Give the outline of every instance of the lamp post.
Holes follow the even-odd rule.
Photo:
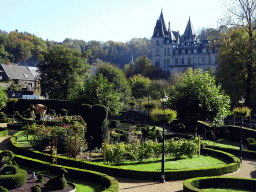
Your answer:
[[[148,104],[149,106],[149,101],[151,97],[149,93],[148,98]],[[149,115],[149,107],[148,109],[148,117]]]
[[[161,174],[161,178],[160,182],[163,183],[165,182],[165,178],[164,165],[165,160],[164,157],[164,151],[165,135],[165,119],[163,118],[164,119],[163,124],[163,138],[162,153],[162,165]],[[163,111],[165,107],[164,105],[166,104],[164,103],[167,102],[168,98],[163,91],[163,94],[160,98],[160,100],[163,104]]]
[[[13,113],[12,120],[12,124],[14,124],[14,105],[15,101],[13,100]],[[14,99],[15,95],[15,93],[12,94],[13,99]]]
[[[242,133],[243,119],[243,115],[241,112],[241,126],[240,141],[240,159],[242,163],[242,147],[243,149],[242,140]],[[243,99],[243,97],[238,101],[241,105],[241,111],[242,113],[242,108],[245,101],[245,99]]]

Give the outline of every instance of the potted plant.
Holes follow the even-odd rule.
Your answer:
[[[177,112],[175,110],[167,109],[164,110],[156,108],[156,109],[153,110],[150,114],[152,119],[157,122],[162,121],[164,121],[168,123],[172,122],[177,116]]]

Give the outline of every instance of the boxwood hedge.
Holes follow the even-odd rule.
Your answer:
[[[203,189],[211,188],[216,189],[223,189],[221,188],[230,189],[236,189],[249,191],[254,190],[256,189],[256,181],[255,179],[245,178],[225,177],[202,177],[198,178],[194,178],[186,180],[183,184],[183,191],[186,192],[199,192],[203,191]]]
[[[231,154],[211,149],[206,148],[201,150],[202,153],[207,154],[214,155],[225,159],[229,161],[230,163],[226,165],[213,167],[201,168],[196,169],[174,170],[165,170],[165,178],[169,180],[188,179],[188,178],[210,176],[216,176],[234,172],[239,169],[240,165],[240,159]],[[139,179],[158,180],[161,176],[161,171],[144,171],[129,169],[122,168],[106,165],[99,165],[95,163],[79,160],[70,159],[66,157],[59,156],[57,161],[59,165],[67,166],[96,171],[112,176],[128,178]],[[24,132],[19,132],[14,135],[11,139],[11,143],[13,152],[17,154],[23,155],[31,158],[38,159],[51,163],[52,160],[51,155],[36,151],[29,150],[21,148],[16,142],[17,137]]]

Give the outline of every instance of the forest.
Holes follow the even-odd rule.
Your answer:
[[[149,59],[151,56],[151,40],[147,38],[134,38],[124,43],[111,41],[103,42],[94,40],[88,41],[67,38],[62,42],[57,42],[48,40],[44,40],[30,33],[24,32],[13,31],[9,33],[5,31],[0,30],[0,63],[6,64],[11,63],[19,63],[31,59],[38,60],[42,52],[48,48],[52,47],[56,44],[62,45],[73,49],[78,50],[82,53],[90,49],[92,53],[90,58],[88,60],[88,64],[98,64],[103,61],[108,62],[114,64],[118,66],[122,69],[124,66],[132,61],[134,61],[140,56],[147,56]]]

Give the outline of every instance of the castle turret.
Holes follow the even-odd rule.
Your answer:
[[[185,31],[183,35],[183,41],[188,41],[193,40],[193,42],[196,38],[196,37],[193,26],[191,22],[190,18],[189,16],[189,20],[186,27]]]

